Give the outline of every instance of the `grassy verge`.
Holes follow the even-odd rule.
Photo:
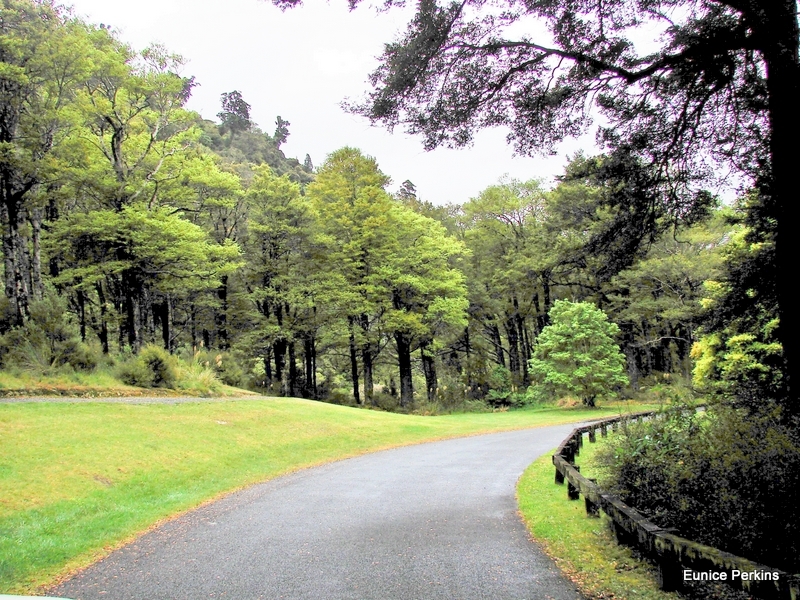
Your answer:
[[[47,403],[0,404],[0,593],[32,592],[57,580],[61,575],[87,564],[164,519],[180,513],[227,492],[304,467],[393,446],[443,438],[596,418],[640,409],[639,405],[618,405],[595,409],[549,409],[427,417],[376,412],[293,399],[265,399],[224,402],[175,404]]]
[[[113,397],[162,396],[208,396],[231,397],[252,394],[245,390],[224,385],[217,380],[209,370],[195,364],[180,364],[177,389],[135,387],[124,383],[109,369],[99,369],[89,372],[74,371],[70,369],[53,369],[50,374],[19,369],[15,371],[4,370],[0,372],[0,397],[20,397],[43,396],[92,398]]]
[[[611,534],[604,514],[601,519],[586,516],[583,498],[578,501],[568,501],[566,485],[555,485],[554,470],[549,454],[540,458],[527,469],[518,483],[517,494],[520,510],[531,534],[556,561],[559,566],[580,588],[589,599],[671,600],[681,598],[676,594],[663,592],[658,589],[653,568],[633,558],[630,549],[617,545]],[[583,474],[591,477],[592,458],[597,445],[585,443],[578,460]]]

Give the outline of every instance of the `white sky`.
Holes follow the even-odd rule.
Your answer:
[[[272,134],[277,115],[291,122],[289,139],[282,148],[287,156],[302,160],[307,152],[318,167],[329,153],[344,146],[353,146],[376,158],[382,170],[393,179],[392,190],[408,178],[416,185],[419,197],[437,203],[464,202],[506,174],[521,179],[540,177],[548,181],[562,172],[566,156],[585,146],[588,152],[593,152],[592,138],[565,143],[559,156],[544,158],[514,157],[503,130],[487,130],[477,135],[474,146],[466,149],[425,152],[420,139],[370,126],[366,119],[345,113],[338,105],[344,98],[359,99],[369,88],[366,77],[374,68],[384,43],[393,41],[413,13],[407,9],[378,13],[366,4],[350,13],[344,0],[306,0],[306,5],[284,12],[261,0],[63,0],[89,22],[106,24],[118,31],[121,39],[139,50],[156,41],[189,60],[183,76],[195,76],[198,83],[188,107],[215,121],[222,93],[239,89],[251,108],[251,117],[263,130]]]

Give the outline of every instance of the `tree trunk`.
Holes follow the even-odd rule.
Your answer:
[[[790,273],[800,252],[791,206],[796,195],[796,153],[794,149],[800,134],[800,115],[797,108],[800,97],[800,65],[798,61],[798,35],[797,8],[795,0],[781,0],[767,3],[752,3],[748,16],[759,25],[755,35],[769,42],[764,47],[767,75],[768,107],[770,130],[771,184],[767,191],[771,212],[777,223],[775,254],[777,279],[777,295],[780,324],[778,335],[782,344],[788,396],[787,409],[790,414],[800,415],[800,407],[793,378],[797,363],[797,312],[793,305],[796,298]]]
[[[371,344],[367,343],[362,349],[362,362],[364,382],[364,403],[367,404],[374,405],[374,391],[373,368],[373,357]]]
[[[431,402],[435,401],[438,388],[438,382],[434,356],[427,351],[429,346],[427,342],[420,344],[420,352],[423,370],[426,382],[426,388],[428,401]]]
[[[98,336],[100,340],[103,354],[109,354],[109,337],[107,315],[107,304],[102,284],[99,281],[96,285],[96,289],[98,296],[98,301],[100,312],[100,329]]]
[[[306,388],[309,396],[314,399],[317,399],[316,364],[316,354],[315,339],[312,335],[308,335],[304,341],[304,355]]]
[[[162,339],[165,350],[171,353],[172,351],[171,336],[171,309],[169,296],[166,296],[161,306],[161,329]]]
[[[504,367],[506,366],[505,357],[502,345],[499,329],[496,324],[492,322],[491,324],[487,326],[487,331],[489,334],[490,339],[494,347],[495,353],[495,362],[499,365]]]
[[[287,385],[287,395],[293,397],[297,395],[296,391],[297,385],[297,367],[296,354],[295,341],[293,340],[288,343],[289,366]]]
[[[228,350],[230,347],[227,326],[228,300],[228,275],[221,277],[221,281],[220,285],[217,289],[217,296],[220,302],[220,307],[215,313],[215,323],[218,347],[222,350]]]
[[[141,346],[141,323],[140,300],[141,291],[135,278],[128,270],[122,274],[125,296],[124,301],[126,318],[125,325],[128,345],[133,353],[138,353]]]
[[[400,405],[407,408],[413,404],[413,383],[411,361],[411,342],[404,333],[395,332],[394,336],[396,343],[398,358],[400,385]]]
[[[266,352],[263,358],[264,365],[265,371],[265,387],[271,388],[273,382],[272,361],[272,348],[267,348]]]
[[[81,341],[85,343],[86,341],[86,317],[85,294],[82,289],[77,289],[76,296],[78,309],[79,329]]]
[[[273,343],[273,347],[275,367],[275,381],[279,383],[283,383],[283,372],[285,364],[285,358],[287,346],[286,339],[280,338]],[[275,308],[275,313],[279,331],[281,331],[281,336],[283,329],[283,311],[282,307],[279,303]]]
[[[284,383],[283,373],[285,368],[287,347],[287,341],[282,338],[277,340],[273,344],[273,348],[275,368],[274,381],[280,384]]]
[[[519,338],[514,317],[512,315],[507,317],[505,325],[509,348],[509,368],[512,374],[512,377],[515,383],[519,383],[520,377],[520,365]]]
[[[348,317],[349,325],[349,348],[351,367],[351,375],[353,383],[353,393],[356,404],[361,404],[359,388],[359,372],[357,358],[357,351],[355,338],[354,323],[355,319],[352,317]]]
[[[548,270],[541,274],[542,281],[543,301],[543,313],[541,323],[541,329],[550,324],[550,318],[549,314],[551,307],[551,299],[550,278],[551,272]]]
[[[190,335],[191,339],[192,351],[193,355],[197,352],[198,348],[197,343],[196,316],[196,306],[193,301],[190,305]]]
[[[14,194],[3,190],[3,200],[0,204],[2,210],[3,230],[3,247],[6,297],[11,301],[15,324],[21,326],[29,316],[29,291],[25,281],[24,270],[20,262],[23,256],[22,247],[23,241],[19,231],[21,220],[20,209],[17,199]]]
[[[40,300],[44,297],[44,285],[42,280],[41,261],[41,232],[42,212],[42,208],[35,208],[30,210],[29,215],[29,221],[31,225],[33,253],[31,257],[30,271],[31,279],[31,291],[33,298]]]

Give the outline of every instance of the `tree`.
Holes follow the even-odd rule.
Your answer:
[[[543,329],[536,341],[534,355],[530,362],[531,375],[535,385],[539,386],[535,393],[543,395],[574,395],[580,397],[585,405],[594,407],[597,396],[614,396],[616,387],[627,385],[628,379],[625,373],[625,358],[613,338],[620,332],[618,326],[609,320],[603,312],[590,303],[559,300],[554,305],[550,314],[551,323]]]
[[[98,306],[103,315],[92,321],[105,353],[109,351],[106,292],[110,292],[114,300],[113,305],[119,312],[118,321],[136,323],[138,343],[142,344],[142,314],[138,306],[124,301],[127,281],[134,280],[141,287],[136,298],[158,294],[162,296],[180,296],[195,290],[212,290],[219,285],[220,278],[235,269],[239,250],[234,243],[217,244],[213,242],[202,228],[189,222],[173,209],[162,207],[152,209],[142,203],[136,203],[117,210],[109,209],[75,213],[56,222],[47,239],[51,255],[64,266],[55,282],[85,294],[93,290],[99,295]],[[172,336],[169,302],[165,302],[166,314],[159,315],[164,346],[170,349]]]
[[[658,193],[642,197],[643,204],[655,200],[678,220],[708,200],[698,192],[721,172],[736,172],[757,186],[763,197],[765,218],[775,219],[775,259],[778,272],[789,272],[799,248],[789,211],[794,195],[794,145],[800,137],[800,64],[796,0],[620,0],[609,2],[565,2],[558,0],[504,0],[491,7],[481,0],[437,4],[436,0],[423,0],[402,38],[386,46],[379,68],[370,76],[374,89],[363,102],[350,108],[389,128],[401,124],[411,133],[423,135],[426,148],[468,144],[477,128],[505,125],[517,150],[523,153],[546,152],[564,138],[584,132],[598,113],[604,122],[598,137],[612,155],[633,156],[650,179],[647,188]],[[776,280],[781,340],[787,376],[797,364],[796,318],[790,277]],[[518,35],[520,27],[536,21],[548,29],[534,36]],[[660,47],[639,43],[644,24],[648,26]],[[800,413],[795,391],[789,390],[789,413]],[[272,0],[283,7],[297,5],[302,0]]]
[[[119,212],[134,204],[151,208],[168,205],[173,208],[174,194],[182,195],[186,192],[179,183],[186,164],[187,149],[199,139],[200,131],[195,125],[197,116],[183,108],[194,85],[193,78],[185,79],[177,74],[183,63],[182,57],[167,52],[163,47],[154,46],[137,53],[106,33],[95,42],[103,56],[82,88],[79,98],[85,127],[73,141],[73,166],[70,184],[80,199],[79,211],[108,210]],[[128,344],[135,352],[142,346],[142,328],[148,308],[146,281],[139,280],[135,270],[124,270],[117,274],[121,282],[113,287],[114,301],[125,305],[125,332]],[[116,260],[123,264],[136,259],[121,245],[117,250]]]
[[[3,2],[0,20],[0,221],[2,225],[2,248],[4,260],[5,295],[10,300],[15,324],[20,326],[28,315],[28,304],[31,299],[42,299],[43,289],[40,250],[40,236],[46,200],[43,189],[55,187],[64,166],[61,151],[68,133],[76,126],[76,88],[88,79],[97,59],[94,42],[107,35],[104,31],[93,31],[82,23],[69,19],[65,11],[46,1],[7,0]]]
[[[365,402],[372,401],[374,365],[387,340],[393,339],[397,351],[402,406],[413,403],[412,351],[431,342],[444,323],[463,323],[466,304],[462,276],[450,263],[450,259],[464,251],[461,244],[448,236],[440,224],[407,208],[384,190],[390,179],[379,170],[376,161],[353,148],[343,148],[331,154],[319,170],[315,182],[308,187],[308,195],[319,218],[320,235],[327,240],[328,277],[336,277],[344,283],[335,300],[348,324],[348,342],[354,397],[360,401],[358,358],[362,365]],[[435,373],[427,369],[428,389],[435,389]]]
[[[374,363],[383,347],[381,327],[389,302],[383,282],[375,275],[375,268],[387,261],[386,232],[391,231],[387,226],[387,219],[393,207],[393,200],[384,189],[391,179],[380,171],[374,158],[362,154],[360,150],[346,147],[333,152],[318,171],[316,179],[308,188],[307,193],[319,218],[320,232],[328,245],[329,275],[344,283],[334,304],[340,308],[340,314],[347,319],[350,372],[355,400],[360,403],[358,358],[360,354],[363,371],[365,401],[372,401]]]
[[[274,380],[283,386],[287,395],[295,395],[298,381],[296,357],[296,344],[302,341],[305,367],[304,392],[316,396],[315,372],[318,316],[327,313],[327,306],[321,305],[317,311],[316,302],[320,300],[324,282],[318,282],[317,269],[312,260],[314,225],[308,201],[300,195],[300,187],[286,176],[277,177],[266,164],[254,168],[254,178],[247,193],[249,204],[249,232],[247,250],[249,262],[247,270],[248,287],[251,299],[261,316],[261,326],[256,329],[258,344],[249,339],[250,351],[261,359],[265,369],[265,380],[269,385]],[[270,363],[274,359],[274,372]],[[288,373],[283,372],[288,365]]]
[[[276,128],[272,138],[277,149],[284,143],[285,143],[289,136],[289,127],[291,123],[285,120],[280,115],[276,119]]]
[[[231,92],[221,94],[222,111],[216,115],[222,121],[222,127],[230,133],[230,140],[233,140],[236,134],[249,130],[253,125],[250,116],[250,110],[251,106],[244,100],[240,91],[235,90]]]

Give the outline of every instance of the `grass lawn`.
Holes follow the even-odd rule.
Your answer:
[[[598,599],[637,600],[677,600],[680,595],[659,591],[654,570],[646,564],[633,558],[630,549],[617,545],[610,532],[606,516],[595,518],[586,516],[583,496],[577,501],[567,500],[567,486],[554,484],[554,468],[551,461],[551,453],[535,461],[525,472],[518,482],[517,493],[520,510],[531,534],[556,561],[559,567],[577,584],[588,598]],[[584,437],[584,445],[576,462],[585,476],[592,477],[592,459],[598,444],[591,444]]]
[[[31,593],[56,581],[65,574],[91,562],[163,520],[230,491],[304,467],[393,446],[478,433],[547,425],[612,415],[641,409],[641,405],[618,404],[596,409],[548,409],[426,417],[362,410],[303,400],[273,398],[186,404],[38,403],[0,404],[0,593]]]

